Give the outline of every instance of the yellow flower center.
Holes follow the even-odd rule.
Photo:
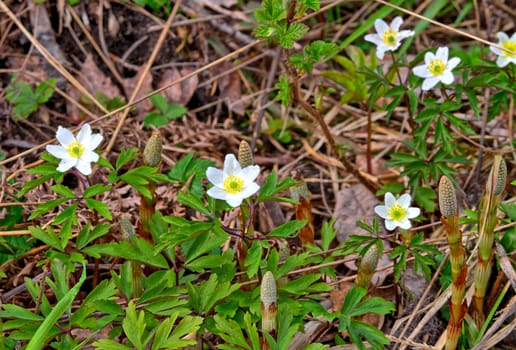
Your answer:
[[[83,145],[78,141],[73,141],[75,142],[72,142],[68,145],[66,150],[68,154],[71,158],[75,158],[78,159],[83,155],[84,151],[85,150]]]
[[[399,204],[394,204],[388,211],[388,218],[394,221],[400,221],[404,219],[406,215],[406,208],[405,208]]]
[[[227,193],[234,194],[241,192],[243,188],[244,183],[243,179],[233,175],[231,175],[226,177],[224,181],[223,186]]]
[[[428,65],[428,70],[432,75],[437,76],[443,74],[446,68],[446,64],[445,63],[442,59],[436,59],[438,58],[431,60],[429,64]]]
[[[383,39],[384,43],[388,46],[394,46],[396,45],[398,32],[392,29],[387,29],[383,34]]]
[[[506,40],[508,41],[506,41],[502,43],[502,47],[508,50],[510,50],[514,52],[516,52],[516,41]],[[516,54],[510,53],[506,51],[502,51],[505,56],[511,57],[515,57],[516,55]]]

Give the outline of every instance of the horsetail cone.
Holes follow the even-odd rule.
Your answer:
[[[376,270],[379,260],[379,253],[377,244],[371,245],[362,258],[358,270],[357,278],[355,284],[363,288],[368,289],[372,277]]]
[[[162,138],[159,132],[153,132],[147,143],[143,153],[144,163],[149,166],[154,167],[158,166],[161,160],[162,147],[163,145]]]
[[[496,179],[495,186],[493,192],[494,195],[500,195],[503,191],[505,187],[505,185],[507,174],[507,167],[505,162],[502,158],[498,156],[495,160],[495,164],[492,169],[493,172],[495,172]],[[500,160],[497,162],[498,158]]]
[[[439,207],[442,215],[449,218],[457,214],[457,200],[455,190],[453,185],[450,179],[446,176],[442,176],[439,182],[438,193],[439,191]]]
[[[134,227],[127,217],[120,217],[119,222],[122,233],[123,238],[127,240],[131,239],[132,237],[136,235],[136,232]]]
[[[276,282],[273,274],[268,270],[263,277],[261,285],[260,294],[262,317],[262,330],[269,333],[276,330],[277,326],[276,315],[277,317],[277,293]]]
[[[253,165],[253,156],[251,148],[249,144],[244,140],[243,139],[240,143],[238,153],[238,160],[242,168],[245,168],[249,166]]]

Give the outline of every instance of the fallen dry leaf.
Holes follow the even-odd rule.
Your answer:
[[[144,71],[142,66],[134,77],[125,79],[123,81],[123,86],[125,94],[128,100],[130,99]],[[153,90],[152,85],[152,76],[149,72],[145,77],[142,85],[135,97],[135,100],[145,96],[148,92]],[[152,109],[152,104],[149,98],[135,105],[135,110],[138,115],[144,114]]]
[[[178,84],[176,84],[165,90],[165,95],[167,99],[171,101],[182,105],[186,105],[191,99],[197,88],[199,81],[198,77],[199,76],[195,75]],[[175,68],[167,69],[162,75],[161,81],[159,82],[158,87],[161,88],[168,85],[193,71],[193,68],[186,67],[181,69],[181,71]]]
[[[241,89],[241,84],[239,75],[237,71],[222,76],[218,80],[220,95],[230,110],[239,115],[244,115],[245,111],[245,106],[242,100]],[[219,74],[220,73],[230,70],[234,66],[230,63],[226,62],[216,67]]]

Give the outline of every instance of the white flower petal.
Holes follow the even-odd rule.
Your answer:
[[[438,77],[429,77],[424,80],[422,86],[422,90],[426,91],[429,90],[435,86],[440,80]]]
[[[381,19],[377,19],[374,25],[376,30],[379,35],[383,35],[384,32],[389,29],[389,27],[386,22]]]
[[[391,23],[391,26],[390,26],[393,30],[398,31],[401,26],[403,22],[403,18],[402,20],[401,16],[396,16]]]
[[[59,145],[47,145],[46,148],[47,151],[52,155],[57,158],[61,159],[68,158],[69,156],[65,148]]]
[[[452,73],[449,71],[445,71],[440,77],[440,81],[445,84],[450,84],[454,81],[454,77]]]
[[[391,231],[395,229],[397,225],[396,224],[394,221],[390,220],[385,220],[385,226],[387,230]]]
[[[257,192],[260,188],[260,186],[259,185],[255,183],[251,183],[251,184],[243,188],[241,192],[238,194],[243,198],[247,198],[251,196]]]
[[[498,32],[496,35],[499,40],[500,44],[501,43],[505,41],[509,40],[509,39],[508,35],[504,32]],[[516,33],[514,33],[513,36],[514,37],[516,38]]]
[[[418,217],[420,214],[420,209],[416,207],[411,207],[407,209],[407,213],[406,215],[407,219],[412,219]]]
[[[225,158],[223,170],[225,174],[230,175],[236,175],[241,172],[241,167],[234,154],[227,154]]]
[[[497,63],[498,66],[502,68],[509,64],[510,62],[509,58],[505,56],[500,55],[497,59],[496,63]]]
[[[74,167],[84,175],[90,175],[92,171],[91,164],[91,162],[90,161],[86,161],[82,159],[80,159],[76,162],[78,163]]]
[[[428,70],[427,65],[420,65],[413,68],[413,73],[417,76],[423,78],[427,78],[432,76],[432,75]]]
[[[429,66],[428,65],[432,60],[436,58],[436,56],[431,52],[426,52],[425,55],[424,59],[425,63],[425,66]]]
[[[208,167],[206,171],[206,175],[209,181],[214,185],[219,187],[223,187],[223,183],[225,178],[225,175],[223,171],[219,169],[212,167]]]
[[[208,195],[213,198],[217,199],[226,200],[228,193],[224,190],[222,188],[216,187],[211,187],[207,192]]]
[[[452,70],[457,66],[458,66],[461,60],[457,57],[454,57],[450,59],[447,64],[447,69]]]
[[[385,195],[384,199],[385,205],[388,208],[392,207],[396,202],[396,198],[394,196],[391,192],[387,192]]]
[[[407,229],[411,228],[411,224],[409,220],[406,218],[402,220],[398,222],[397,221],[398,226],[402,229]]]
[[[238,195],[228,195],[226,199],[225,199],[228,204],[233,207],[239,207],[242,202],[244,198]]]
[[[86,149],[92,151],[96,149],[100,144],[103,140],[103,136],[101,134],[97,133],[96,134],[92,134],[91,136],[88,144],[83,144],[85,148]]]
[[[96,153],[92,151],[85,151],[83,155],[80,157],[80,161],[89,162],[97,162],[99,158],[99,155]]]
[[[70,143],[75,141],[75,137],[71,131],[58,125],[58,129],[56,135],[57,140],[66,148],[66,146]]]
[[[496,47],[492,46],[490,46],[491,53],[492,52],[496,54],[496,55],[500,55],[502,54],[502,50]]]
[[[407,208],[409,207],[411,202],[411,198],[410,194],[405,193],[398,198],[397,203],[402,206],[402,207]]]
[[[386,49],[383,45],[379,45],[376,50],[376,55],[379,60],[383,60]]]
[[[86,123],[81,128],[78,134],[77,135],[76,139],[83,145],[89,144],[92,132],[91,129],[90,125]]]
[[[403,30],[398,33],[398,38],[401,42],[401,40],[412,36],[416,33],[414,31],[408,30]]]
[[[444,61],[445,62],[449,61],[448,60],[448,54],[449,52],[448,47],[439,47],[437,50],[435,57]]]
[[[385,205],[379,205],[374,208],[375,213],[380,216],[380,217],[385,219],[388,217],[388,213],[387,208]]]
[[[65,158],[61,160],[56,170],[60,172],[65,172],[67,171],[76,165],[77,161],[76,159],[70,158]]]
[[[383,39],[377,34],[367,34],[364,38],[365,40],[373,43],[378,46],[379,45],[383,44]]]
[[[257,165],[252,165],[254,166],[249,166],[245,168],[240,172],[240,176],[244,181],[244,187],[254,182],[260,172],[260,167]]]

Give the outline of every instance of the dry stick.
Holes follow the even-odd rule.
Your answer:
[[[87,97],[103,112],[107,112],[104,106],[92,95],[65,69],[62,64],[58,61],[48,52],[46,48],[41,45],[38,41],[25,27],[18,19],[16,16],[2,0],[0,0],[0,9],[7,14],[9,18],[13,21],[22,32],[29,40],[39,51],[46,60],[68,81],[83,94]]]
[[[129,100],[129,103],[133,102],[136,98],[151,67],[166,37],[175,16],[183,0],[178,0],[175,4],[169,17],[152,52],[150,57],[138,82]],[[114,145],[117,137],[120,132],[123,125],[128,115],[129,111],[127,108],[122,114],[119,121],[117,126],[106,148],[103,153],[104,157],[108,153]]]
[[[251,146],[251,150],[255,150],[256,143],[261,126],[265,110],[263,107],[267,104],[268,99],[268,95],[267,91],[271,89],[274,82],[279,62],[281,52],[281,48],[279,46],[275,51],[273,60],[270,69],[265,89],[262,93],[262,95],[259,99],[258,114],[252,139]]]
[[[492,46],[503,50],[511,54],[516,55],[516,52],[511,51],[499,44],[490,42],[490,41],[483,39],[479,37],[460,30],[445,24],[439,22],[421,15],[412,11],[404,9],[404,8],[391,4],[383,0],[374,0],[377,2],[385,5],[410,15],[429,22],[436,25],[446,29],[455,33],[469,38],[489,46]]]
[[[105,55],[103,51],[96,42],[93,37],[75,11],[73,7],[69,5],[66,5],[73,18],[87,38],[104,63],[105,63],[108,68],[120,85],[123,85],[123,79],[117,71],[109,57]],[[99,24],[100,26],[100,21]]]

